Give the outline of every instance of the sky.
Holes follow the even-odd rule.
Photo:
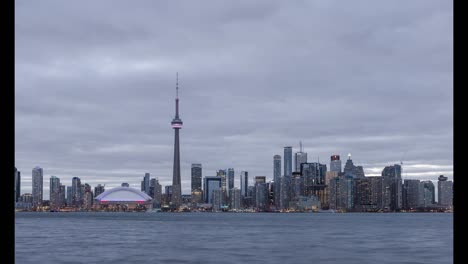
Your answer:
[[[36,165],[44,170],[44,198],[48,200],[50,175],[58,176],[63,184],[69,186],[73,176],[90,185],[105,184],[107,189],[125,182],[138,189],[146,171],[164,186],[172,184],[174,131],[169,125],[175,113],[176,71],[179,75],[180,116],[184,123],[180,137],[182,192],[190,194],[190,169],[192,163],[202,163],[203,176],[215,176],[218,169],[235,168],[235,186],[240,186],[240,171],[248,171],[251,184],[255,175],[273,179],[273,155],[283,155],[283,146],[292,146],[297,153],[301,141],[310,162],[320,161],[329,167],[330,155],[339,154],[344,164],[349,152],[355,165],[363,165],[366,176],[378,176],[385,166],[403,163],[403,179],[436,180],[441,173],[453,181],[453,2],[444,0],[384,1],[226,1],[15,1],[15,165],[21,172],[22,193],[31,192],[31,173]]]

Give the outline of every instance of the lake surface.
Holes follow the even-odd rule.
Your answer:
[[[295,213],[290,214],[278,213],[114,213],[96,212],[50,213],[18,212],[15,216],[15,263],[218,263],[385,263],[453,263],[453,214],[449,213]]]

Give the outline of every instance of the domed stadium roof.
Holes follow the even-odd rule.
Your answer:
[[[152,198],[145,193],[133,188],[127,187],[117,187],[106,191],[97,196],[95,200],[100,203],[114,203],[118,202],[137,203],[144,203],[152,201]]]

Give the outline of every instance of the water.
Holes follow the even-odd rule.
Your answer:
[[[368,263],[453,263],[453,215],[449,213],[360,213],[331,214],[311,213],[284,214],[274,213],[81,213],[46,213],[16,213],[15,223],[15,243],[16,263],[215,263]]]

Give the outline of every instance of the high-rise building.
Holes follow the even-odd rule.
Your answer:
[[[294,171],[299,172],[301,169],[301,164],[303,163],[307,163],[307,153],[303,152],[302,143],[301,141],[300,143],[300,151],[295,153],[295,166]]]
[[[224,194],[223,190],[221,188],[217,188],[212,190],[212,198],[211,202],[213,211],[220,211],[222,206],[224,205],[224,199],[223,201]]]
[[[273,168],[274,194],[274,203],[278,209],[280,206],[280,199],[281,179],[281,156],[279,155],[274,155],[273,160]]]
[[[240,178],[240,182],[241,196],[243,197],[247,197],[248,183],[248,172],[246,171],[241,171]]]
[[[340,156],[338,155],[333,155],[331,156],[330,167],[330,171],[334,172],[341,173],[341,169],[342,165],[341,163]]]
[[[141,187],[141,191],[144,192],[149,195],[150,183],[150,173],[145,173],[145,175],[141,184],[142,185]]]
[[[160,208],[162,203],[162,187],[159,183],[158,179],[154,178],[150,180],[150,195],[153,199],[153,208]]]
[[[255,182],[255,204],[257,208],[257,210],[262,211],[267,211],[269,207],[268,201],[268,184],[265,182],[260,180]]]
[[[202,203],[202,164],[192,164],[191,167],[191,187],[192,203]]]
[[[373,176],[373,177],[358,178],[354,179],[354,208],[356,211],[367,212],[372,212],[377,211],[383,209],[383,177],[377,176],[378,177]]]
[[[329,185],[331,179],[335,177],[338,177],[338,173],[340,172],[332,171],[327,171],[325,177],[325,185]]]
[[[351,158],[351,154],[348,154],[348,160],[347,160],[345,165],[343,171],[345,175],[349,175],[353,177],[354,178],[363,178],[365,177],[363,167],[361,166],[355,166]],[[341,167],[341,162],[340,165]]]
[[[241,194],[240,189],[239,189],[235,187],[234,188],[230,190],[230,196],[229,194],[230,202],[230,208],[232,209],[239,210],[241,205]]]
[[[213,203],[213,191],[221,188],[222,180],[222,178],[218,176],[208,176],[204,177],[204,184],[203,188],[204,198],[205,203]]]
[[[50,185],[49,191],[50,191],[49,197],[50,203],[50,209],[53,210],[58,210],[60,207],[60,180],[59,178],[55,176],[51,176],[49,181]]]
[[[92,190],[91,186],[89,184],[85,183],[83,187],[83,208],[87,210],[90,210],[92,206],[93,200],[93,194],[91,190]]]
[[[328,192],[326,188],[326,178],[327,168],[326,164],[321,164],[317,162],[310,163],[303,163],[301,166],[301,174],[303,178],[303,191],[302,195],[307,197],[314,196],[320,201],[321,205],[325,207],[328,206],[329,199],[328,196]]]
[[[289,207],[290,198],[291,190],[291,180],[292,174],[291,176],[287,175],[285,175],[281,177],[280,194],[280,209],[283,210],[287,210]]]
[[[284,176],[291,176],[292,174],[292,148],[291,146],[287,146],[285,147],[284,148]]]
[[[81,181],[79,177],[73,177],[72,180],[72,205],[75,207],[81,207],[83,199],[82,193],[81,182]]]
[[[235,176],[234,171],[234,169],[232,168],[228,168],[227,172],[228,186],[228,193],[229,195],[229,190],[233,189],[234,187],[234,177],[235,179],[234,174]]]
[[[402,207],[408,210],[413,209],[424,206],[424,185],[419,181],[421,180],[411,179],[405,179],[402,191]]]
[[[172,204],[175,208],[179,207],[182,201],[181,198],[182,193],[181,192],[181,182],[180,161],[179,138],[179,130],[182,128],[183,124],[182,120],[179,117],[179,104],[178,89],[179,91],[178,82],[178,74],[177,72],[176,89],[176,113],[174,118],[171,123],[172,127],[174,130],[174,139],[175,137],[174,146],[174,152],[173,175],[173,180],[172,187],[173,185]]]
[[[438,179],[438,203],[440,206],[451,207],[453,204],[453,183],[452,181],[448,181],[448,178],[442,175],[440,175]]]
[[[59,198],[60,196],[59,203],[59,207],[61,207],[65,206],[66,199],[65,196],[66,190],[66,186],[62,184],[60,184],[60,191]]]
[[[348,211],[353,209],[354,205],[354,190],[353,186],[354,178],[350,175],[343,174],[331,179],[329,187],[330,188],[329,193],[329,208],[335,210]]]
[[[432,181],[428,180],[429,181],[422,181],[422,183],[424,187],[424,207],[430,207],[436,204],[435,199],[435,187]]]
[[[15,166],[15,181],[14,179],[15,187],[15,202],[18,202],[21,195],[21,181],[20,170],[19,172]]]
[[[387,166],[383,169],[382,173],[382,177],[384,177],[384,191],[383,189],[384,195],[384,208],[393,211],[397,211],[401,209],[402,205],[402,183],[401,172],[402,170],[400,165],[396,164],[392,166]]]
[[[72,206],[73,200],[73,191],[72,186],[67,186],[67,197],[66,195],[67,202],[67,206]]]
[[[216,176],[221,178],[222,182],[221,180],[221,189],[224,191],[226,191],[226,185],[227,187],[226,180],[226,170],[220,169],[221,170],[217,170],[216,174],[217,174]]]
[[[38,166],[36,166],[32,171],[32,190],[33,202],[33,206],[37,207],[42,205],[43,197],[43,169]]]
[[[94,197],[96,197],[105,191],[105,189],[103,185],[99,184],[95,187],[94,192]]]

